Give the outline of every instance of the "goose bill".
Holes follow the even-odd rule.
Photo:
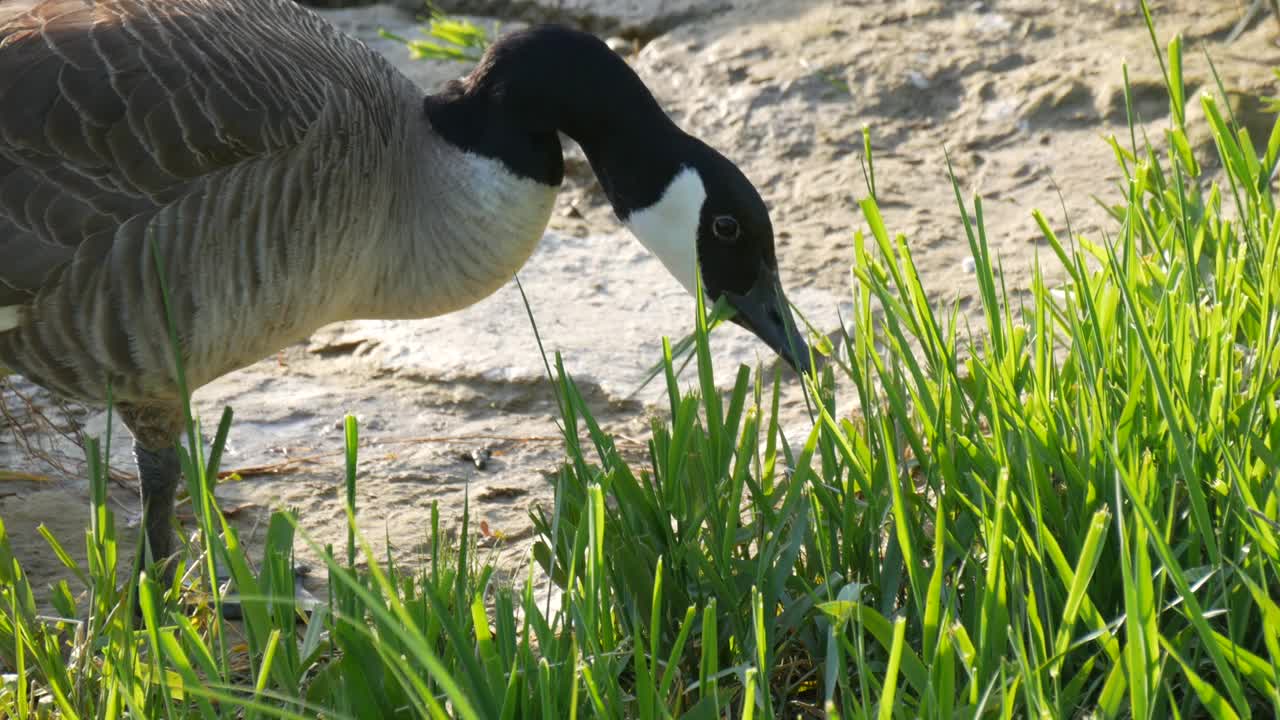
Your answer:
[[[762,264],[755,284],[745,295],[727,291],[723,294],[736,313],[731,320],[752,332],[783,358],[796,372],[812,372],[809,349],[802,335],[799,331],[775,270]]]

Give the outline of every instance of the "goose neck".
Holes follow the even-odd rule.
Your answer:
[[[620,217],[657,199],[681,168],[681,150],[688,138],[670,120],[637,74],[607,44],[589,34],[555,26],[543,26],[507,35],[492,46],[472,73],[426,99],[426,113],[436,131],[452,144],[502,161],[515,174],[553,186],[563,180],[563,164],[558,132],[576,141],[583,149],[604,190]]]

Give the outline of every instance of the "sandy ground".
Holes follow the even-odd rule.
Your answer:
[[[1054,278],[1056,264],[1031,219],[1031,210],[1042,209],[1060,232],[1068,226],[1095,239],[1115,229],[1093,198],[1115,199],[1120,174],[1104,137],[1124,131],[1121,63],[1127,61],[1138,112],[1156,139],[1169,114],[1150,40],[1134,2],[946,1],[782,2],[735,0],[722,12],[654,25],[672,29],[623,50],[668,109],[687,128],[738,161],[761,189],[772,210],[785,282],[795,303],[827,331],[846,302],[853,232],[864,226],[856,202],[867,195],[861,167],[862,126],[871,127],[880,204],[891,231],[905,233],[932,300],[976,321],[979,315],[973,269],[946,169],[945,148],[965,194],[982,194],[989,238],[1011,290],[1026,288],[1037,256]],[[196,409],[211,428],[225,404],[237,410],[225,465],[243,477],[218,487],[220,502],[249,533],[272,507],[297,508],[304,530],[321,542],[343,543],[341,417],[350,412],[363,422],[359,521],[378,546],[385,537],[398,553],[418,555],[428,539],[430,503],[439,502],[445,521],[456,524],[465,498],[493,537],[481,538],[517,570],[528,558],[530,507],[551,502],[549,479],[562,460],[554,403],[519,293],[511,284],[480,305],[448,317],[416,322],[345,322],[196,392]],[[521,275],[548,350],[560,349],[602,421],[641,447],[660,398],[654,387],[635,394],[644,370],[658,359],[660,337],[684,335],[692,321],[692,301],[615,221],[582,156],[570,151],[569,175],[547,238]],[[103,433],[104,413],[59,407],[47,394],[17,378],[3,396],[11,416],[0,428],[0,514],[18,556],[38,588],[67,576],[35,529],[44,522],[74,555],[82,556],[88,499],[78,448],[37,421],[42,414],[67,432]],[[1180,0],[1154,7],[1163,42],[1176,30],[1187,39],[1187,80],[1192,91],[1212,84],[1203,51],[1208,50],[1255,139],[1264,141],[1271,122],[1248,96],[1275,93],[1272,68],[1280,65],[1275,18],[1262,17],[1236,41],[1224,42],[1246,3]],[[385,53],[428,90],[466,67],[408,62],[402,49],[375,36],[380,25],[411,34],[413,18],[402,10],[382,6],[327,13],[338,24]],[[136,484],[123,430],[116,428],[112,463],[121,476],[111,497],[122,523],[137,528]],[[739,362],[775,364],[754,339],[732,328],[714,340],[717,364],[725,381]],[[787,393],[787,427],[806,430],[800,394],[792,381]],[[36,460],[16,430],[57,462]]]

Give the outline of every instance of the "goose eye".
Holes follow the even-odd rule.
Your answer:
[[[732,216],[718,216],[713,223],[713,232],[718,239],[725,242],[732,242],[738,239],[740,232],[739,224]]]

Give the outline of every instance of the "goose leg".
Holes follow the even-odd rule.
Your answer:
[[[134,435],[134,455],[139,474],[148,554],[143,569],[155,562],[165,562],[163,582],[168,585],[173,579],[176,564],[168,562],[175,551],[173,521],[175,495],[181,475],[181,465],[175,445],[180,435],[182,425],[180,413],[168,407],[119,404],[118,408],[122,418]],[[295,567],[294,592],[297,602],[308,610],[318,602],[303,586],[300,572]],[[240,619],[242,611],[238,598],[226,597],[222,605],[224,618]],[[219,587],[225,586],[228,578],[219,576],[214,580]]]
[[[146,546],[140,568],[144,569],[154,562],[166,562],[162,580],[166,583],[173,578],[174,564],[167,562],[175,550],[172,520],[174,513],[174,500],[181,473],[180,461],[175,446],[182,427],[181,411],[167,405],[149,404],[118,403],[117,408],[122,420],[134,436],[134,457],[140,480],[142,504],[146,534]]]
[[[140,475],[141,495],[147,543],[147,551],[145,567],[155,562],[168,560],[173,551],[173,530],[174,500],[181,471],[179,459],[175,448],[171,446],[158,450],[152,450],[135,440],[134,447],[135,461]],[[174,570],[172,564],[166,564],[165,581]]]

